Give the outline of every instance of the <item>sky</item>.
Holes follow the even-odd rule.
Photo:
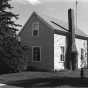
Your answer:
[[[14,8],[12,10],[14,13],[19,14],[19,18],[16,22],[21,24],[24,25],[30,16],[33,11],[41,12],[41,13],[46,15],[49,16],[54,17],[61,20],[65,22],[68,22],[68,9],[70,8],[74,9],[74,12],[76,11],[75,6],[76,8],[75,2],[77,1],[75,0],[13,0],[10,2],[11,4]],[[85,33],[88,35],[88,10],[87,12],[88,6],[88,0],[78,0],[77,6],[77,26]],[[76,13],[73,13],[75,14],[76,14]]]

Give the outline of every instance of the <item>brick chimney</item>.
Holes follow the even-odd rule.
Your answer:
[[[66,52],[66,56],[65,65],[67,69],[71,70],[75,70],[77,65],[77,51],[75,41],[75,29],[74,16],[74,11],[70,8],[68,11],[68,26],[69,30],[67,31],[69,31],[69,35],[67,37],[67,43]]]

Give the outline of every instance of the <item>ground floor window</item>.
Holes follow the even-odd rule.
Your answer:
[[[86,67],[87,65],[87,58],[86,54],[87,54],[85,49],[81,48],[81,67]]]
[[[32,55],[33,61],[40,61],[40,55],[41,51],[40,53],[40,47],[39,46],[37,47],[32,47]]]
[[[61,53],[60,57],[61,61],[64,61],[65,57],[64,54],[65,50],[64,52],[64,46],[59,47],[61,48]]]
[[[84,50],[85,49],[81,48],[81,60],[85,59],[84,58]]]

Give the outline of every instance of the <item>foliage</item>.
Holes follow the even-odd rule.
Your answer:
[[[15,21],[14,23],[13,18],[18,19],[18,15],[15,14],[10,11],[12,8],[10,4],[9,3],[10,0],[0,0],[0,35],[1,33],[4,37],[13,36],[14,36],[17,30],[17,28],[15,27],[20,26],[19,24],[15,24]]]
[[[0,61],[5,62],[3,63],[7,64],[8,67],[12,69],[16,72],[22,71],[26,70],[28,61],[27,53],[28,49],[24,49],[24,48],[17,39],[16,32],[18,29],[16,28],[22,25],[17,24],[16,25],[14,21],[13,18],[18,19],[18,15],[15,14],[10,11],[10,9],[14,8],[12,7],[11,6],[9,3],[10,0],[0,0]]]

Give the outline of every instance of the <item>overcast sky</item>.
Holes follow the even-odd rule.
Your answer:
[[[38,10],[36,11],[40,12],[49,16],[51,16],[66,22],[68,21],[68,14],[67,14],[68,12],[68,8],[73,8],[75,11],[75,0],[12,0],[11,4],[13,5],[11,6],[14,6],[13,12],[19,14],[19,20],[17,22],[24,25],[27,20],[30,16],[30,15],[32,12]],[[77,25],[80,29],[88,35],[88,0],[78,0],[78,4],[77,8],[78,6],[77,15],[77,23],[78,21]]]

